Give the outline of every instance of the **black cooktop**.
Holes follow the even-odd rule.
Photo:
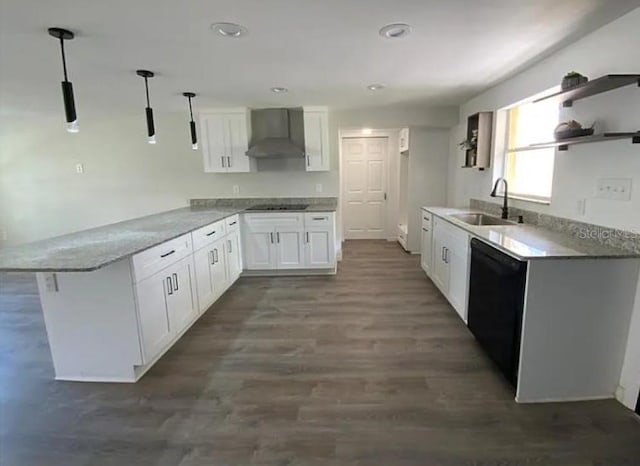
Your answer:
[[[288,204],[268,205],[260,205],[252,206],[246,210],[275,211],[301,210],[305,210],[308,206],[308,204]]]

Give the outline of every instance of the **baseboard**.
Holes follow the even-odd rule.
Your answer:
[[[554,403],[571,402],[588,401],[592,401],[610,399],[615,399],[614,395],[612,394],[610,395],[591,396],[577,397],[548,398],[541,399],[529,400],[520,400],[516,395],[515,402],[525,404],[546,403]]]
[[[335,275],[337,272],[337,267],[329,269],[301,269],[279,270],[247,270],[243,271],[241,277],[253,277],[276,276],[314,276]]]
[[[137,380],[137,378],[133,378],[107,377],[100,377],[90,376],[86,377],[80,376],[56,376],[53,378],[57,381],[78,382],[87,382],[110,383],[135,383]]]

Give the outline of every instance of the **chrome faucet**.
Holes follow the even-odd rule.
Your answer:
[[[492,192],[490,194],[491,197],[497,197],[497,188],[501,180],[504,184],[504,188],[503,203],[501,219],[508,219],[508,184],[505,178],[500,177],[496,181],[493,188]]]

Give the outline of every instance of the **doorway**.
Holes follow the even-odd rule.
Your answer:
[[[388,163],[388,137],[342,137],[342,167],[343,171],[342,182],[342,213],[345,239],[386,239],[386,214]]]

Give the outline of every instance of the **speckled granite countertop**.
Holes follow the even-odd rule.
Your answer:
[[[41,271],[64,272],[83,272],[95,270],[165,242],[232,215],[243,212],[252,205],[265,202],[261,200],[251,199],[238,202],[222,202],[217,205],[199,204],[192,202],[192,206],[121,222],[9,248],[0,249],[0,271],[19,271],[30,272]],[[335,211],[336,205],[328,197],[312,203],[304,212]],[[304,203],[302,199],[292,203]]]
[[[521,260],[595,258],[639,258],[640,254],[629,250],[611,247],[600,243],[553,231],[536,226],[524,224],[480,226],[470,225],[450,215],[452,214],[471,213],[480,213],[480,210],[433,207],[422,207],[427,211],[459,227],[503,252]]]

